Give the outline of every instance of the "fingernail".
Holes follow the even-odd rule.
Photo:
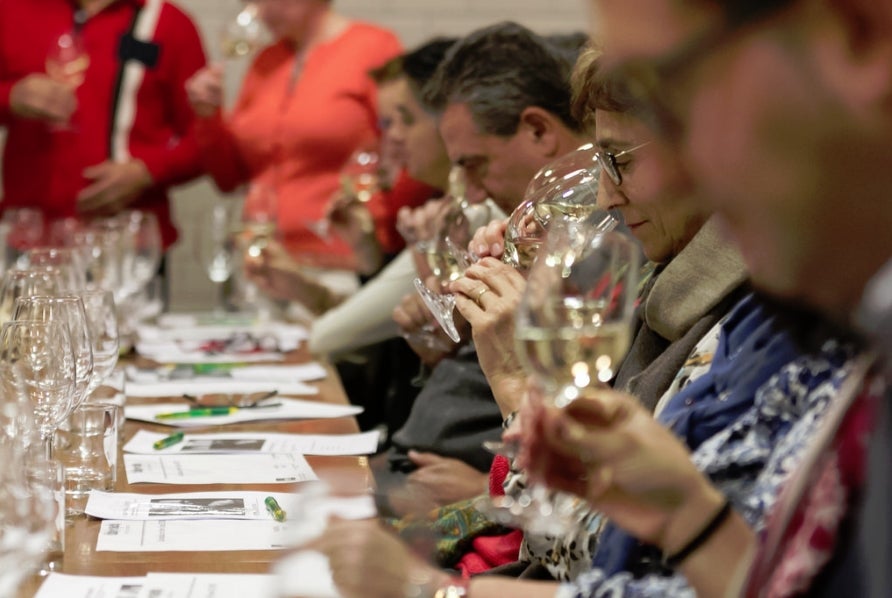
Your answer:
[[[487,251],[487,246],[484,244],[480,244],[476,247],[476,251],[477,255],[482,255],[486,253]]]
[[[499,255],[501,251],[501,245],[498,243],[494,243],[491,247],[491,255]]]

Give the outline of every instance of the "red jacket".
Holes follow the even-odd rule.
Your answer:
[[[117,0],[84,23],[81,33],[90,60],[83,83],[77,89],[78,107],[69,130],[60,130],[38,120],[19,118],[11,113],[9,98],[12,85],[29,74],[45,72],[46,53],[60,35],[73,29],[75,3],[68,0],[0,0],[0,124],[8,129],[3,159],[2,207],[26,206],[42,208],[48,219],[75,215],[77,193],[88,184],[81,174],[84,168],[111,159],[123,161],[131,156],[144,162],[156,183],[139,197],[132,207],[151,210],[158,214],[166,247],[177,238],[169,216],[168,187],[196,177],[201,172],[199,154],[194,133],[194,118],[184,90],[184,81],[207,63],[196,26],[182,10],[163,0]],[[121,42],[132,26],[137,8],[142,8],[134,38],[145,37],[145,42]],[[133,56],[123,70],[121,55]]]

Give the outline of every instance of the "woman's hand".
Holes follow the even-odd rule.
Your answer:
[[[346,598],[390,598],[406,596],[413,585],[418,591],[418,595],[425,595],[420,588],[435,588],[444,584],[448,578],[447,574],[433,567],[411,552],[407,546],[397,538],[383,529],[376,520],[350,521],[334,519],[330,522],[323,535],[305,547],[316,550],[327,556],[333,579],[340,593]]]
[[[693,465],[687,448],[631,396],[611,390],[599,388],[586,391],[583,396],[562,409],[544,405],[540,399],[528,401],[524,410],[523,447],[520,464],[530,472],[532,478],[545,483],[550,487],[579,495],[637,538],[661,547],[668,553],[674,553],[699,530],[724,501],[723,497]]]
[[[508,220],[505,219],[501,220],[493,220],[485,226],[478,228],[474,234],[468,247],[469,251],[479,258],[487,257],[487,256],[500,259],[504,251],[504,238]]]
[[[334,306],[338,302],[329,289],[306,276],[299,263],[294,260],[281,244],[270,240],[257,257],[246,253],[244,257],[244,270],[246,277],[267,295],[275,299],[294,301],[300,302],[315,313],[321,313]]]
[[[199,70],[185,82],[185,88],[190,104],[197,115],[204,118],[212,116],[223,104],[223,69],[221,64],[213,64]]]
[[[522,275],[510,266],[490,257],[481,260],[467,269],[464,276],[450,283],[449,290],[455,294],[457,309],[470,324],[480,365],[490,383],[503,415],[518,409],[526,387],[527,376],[517,356],[514,340],[514,320],[526,283]]]

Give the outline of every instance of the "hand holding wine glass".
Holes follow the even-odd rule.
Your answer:
[[[558,226],[551,229],[532,266],[515,324],[516,351],[525,368],[534,378],[531,395],[556,408],[564,407],[594,388],[603,387],[612,379],[630,344],[641,259],[637,243],[619,232],[585,230],[575,226]],[[533,484],[527,490],[528,496],[520,500],[510,496],[490,506],[498,520],[528,529],[537,528],[559,533],[573,522],[565,520],[575,509],[572,500],[553,496],[544,486]],[[526,426],[537,426],[535,412],[525,409],[523,419]]]
[[[352,218],[351,209],[365,205],[381,189],[381,166],[378,147],[366,145],[355,150],[339,170],[339,188],[332,198],[321,219],[307,222],[308,228],[323,240],[331,239],[332,226],[349,232]]]
[[[90,60],[82,37],[79,31],[73,30],[61,34],[50,47],[47,54],[45,68],[50,79],[65,86],[73,93],[83,83]],[[76,104],[66,119],[59,121],[58,127],[63,130],[72,128],[71,121],[76,110]]]

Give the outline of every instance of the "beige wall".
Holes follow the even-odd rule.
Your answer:
[[[481,26],[510,18],[542,33],[564,32],[586,28],[587,19],[584,0],[334,0],[338,10],[352,17],[370,20],[392,28],[408,48],[432,36],[443,34],[461,35]],[[218,193],[204,180],[177,190],[174,196],[174,213],[182,234],[180,242],[172,251],[170,261],[172,300],[174,309],[194,309],[211,304],[215,297],[213,287],[195,261],[192,248],[196,225]],[[214,37],[226,20],[238,11],[240,0],[175,0],[192,14],[203,33],[209,53],[214,54]]]

